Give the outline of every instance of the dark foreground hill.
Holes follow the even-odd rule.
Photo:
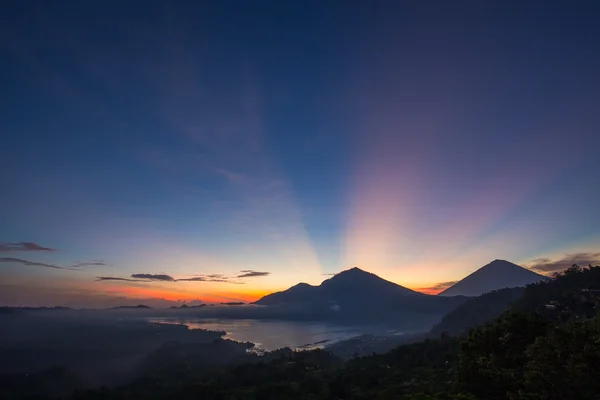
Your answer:
[[[295,310],[301,309],[305,312],[312,313],[318,318],[323,318],[356,323],[364,323],[400,321],[405,324],[413,322],[421,327],[430,326],[443,315],[464,302],[466,298],[462,297],[442,298],[417,292],[381,278],[376,275],[357,268],[353,268],[342,272],[324,281],[318,286],[312,286],[305,283],[301,283],[281,292],[277,292],[266,296],[258,300],[255,304],[276,307],[288,307]]]
[[[501,316],[461,337],[447,335],[399,347],[387,353],[355,358],[343,364],[323,350],[304,352],[279,351],[263,359],[252,357],[250,362],[240,363],[223,368],[206,370],[196,369],[188,362],[168,361],[168,365],[160,364],[164,373],[152,375],[120,388],[78,392],[74,399],[165,399],[169,398],[192,399],[356,399],[459,400],[554,399],[588,400],[597,399],[600,392],[600,320],[598,312],[600,305],[600,267],[584,268],[574,267],[554,278],[526,287],[520,297]],[[490,301],[491,297],[481,296],[480,300]]]
[[[440,293],[439,296],[456,296],[460,295],[467,296],[477,296],[492,291],[506,288],[523,287],[529,284],[536,283],[547,278],[530,270],[504,260],[494,260],[494,261],[482,267],[449,288]]]
[[[470,328],[484,325],[499,316],[509,308],[511,304],[521,297],[526,289],[523,288],[507,288],[489,292],[475,298],[470,299],[445,315],[439,323],[434,326],[430,332],[430,336],[437,337],[443,333],[454,335],[462,334]]]

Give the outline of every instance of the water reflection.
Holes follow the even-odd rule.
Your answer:
[[[159,323],[183,324],[193,329],[203,329],[226,332],[226,338],[238,341],[249,341],[254,343],[258,349],[271,350],[286,347],[297,349],[304,349],[321,348],[334,342],[367,333],[373,333],[371,328],[342,326],[318,322],[302,322],[246,319],[205,319],[174,317],[167,318],[156,318],[148,321]]]

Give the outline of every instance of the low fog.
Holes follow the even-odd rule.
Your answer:
[[[298,321],[325,320],[340,313],[339,306],[318,310],[300,307],[237,305],[214,305],[188,306],[181,308],[155,309],[144,306],[119,308],[104,310],[79,310],[59,308],[11,308],[5,307],[0,309],[0,374],[14,385],[22,379],[25,386],[34,381],[39,390],[56,395],[66,394],[77,389],[124,384],[140,376],[146,376],[156,368],[166,368],[178,357],[194,355],[194,362],[205,362],[207,366],[235,361],[249,356],[255,344],[235,342],[224,338],[227,333],[189,328],[184,324],[189,321],[224,319],[294,320]],[[434,321],[427,316],[420,319],[406,318],[411,322],[397,328],[414,330],[431,326]],[[155,320],[168,320],[169,324],[151,322]]]

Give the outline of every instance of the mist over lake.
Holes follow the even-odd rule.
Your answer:
[[[186,325],[191,329],[204,329],[214,331],[226,331],[226,338],[242,342],[253,342],[257,349],[272,350],[287,347],[294,349],[308,349],[321,348],[339,341],[365,334],[384,334],[391,335],[402,333],[393,329],[362,326],[345,326],[323,322],[245,319],[202,318],[181,316],[181,317],[147,318],[148,322],[168,324],[181,324]]]

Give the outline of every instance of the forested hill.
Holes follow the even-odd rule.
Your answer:
[[[600,267],[580,268],[575,266],[547,281],[525,287],[520,298],[517,291],[497,291],[474,300],[464,306],[474,314],[487,304],[500,304],[516,296],[510,307],[491,322],[470,330],[463,336],[452,336],[445,333],[436,338],[402,346],[384,354],[353,358],[345,363],[323,350],[296,352],[286,349],[260,356],[254,355],[228,359],[214,354],[222,362],[210,365],[197,356],[198,346],[172,344],[151,356],[144,376],[123,387],[76,392],[71,399],[226,399],[230,400],[255,399],[351,399],[470,400],[597,399],[600,391]],[[13,388],[18,382],[17,377],[1,382],[3,398],[23,398]],[[24,382],[37,382],[36,377],[18,377]],[[60,382],[58,372],[50,377],[54,384]],[[228,344],[222,343],[220,347],[228,349]]]
[[[564,272],[556,279],[547,280],[532,284],[525,288],[510,288],[492,291],[467,301],[444,316],[441,322],[435,325],[430,332],[431,336],[436,337],[443,333],[457,335],[466,332],[469,328],[481,326],[493,320],[508,310],[524,313],[531,312],[542,312],[546,314],[551,310],[570,310],[563,316],[567,317],[573,312],[583,313],[585,318],[590,318],[595,311],[591,303],[586,304],[581,303],[582,296],[589,295],[589,290],[593,290],[600,288],[600,272],[597,268],[587,269],[573,267]],[[587,309],[587,314],[583,311]]]
[[[444,334],[437,338],[399,347],[385,354],[355,358],[343,364],[324,351],[298,352],[284,352],[268,358],[227,368],[218,373],[213,370],[208,374],[177,363],[177,368],[169,367],[169,376],[154,376],[119,389],[82,392],[75,395],[76,399],[200,398],[205,399],[445,399],[478,399],[495,400],[518,399],[597,399],[600,389],[600,320],[598,315],[600,280],[600,267],[580,268],[575,266],[550,280],[526,287],[510,308],[492,322],[470,330],[466,336],[455,337]],[[517,297],[519,291],[495,291],[464,305],[476,314],[478,307],[500,300],[498,304]]]
[[[499,316],[509,308],[511,304],[521,297],[525,291],[524,287],[495,290],[471,299],[461,305],[444,316],[441,321],[432,328],[430,332],[430,336],[437,337],[444,332],[451,335],[458,335],[463,333],[470,328],[480,326],[491,321]]]

